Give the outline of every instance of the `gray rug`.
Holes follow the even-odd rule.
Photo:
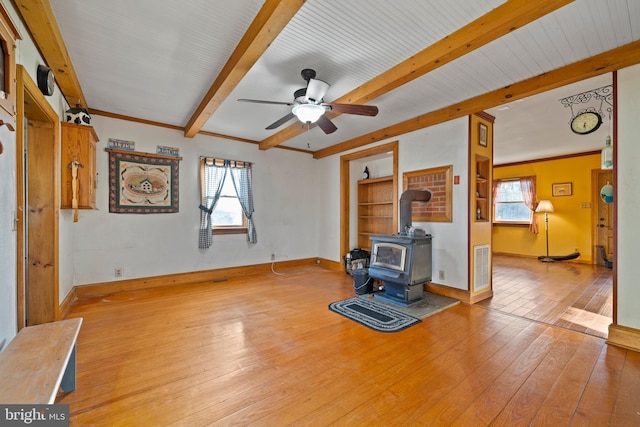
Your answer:
[[[423,293],[424,298],[423,300],[409,307],[405,307],[391,303],[381,299],[377,299],[374,294],[369,294],[358,296],[361,298],[374,301],[376,303],[393,309],[417,318],[422,319],[456,305],[460,303],[460,301],[456,299],[428,292]]]
[[[420,319],[406,314],[386,305],[379,304],[371,299],[365,298],[354,297],[349,299],[330,303],[328,309],[357,322],[371,329],[382,332],[395,332],[400,331],[420,322]]]

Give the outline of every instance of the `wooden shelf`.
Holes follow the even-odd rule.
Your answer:
[[[390,234],[394,233],[393,212],[395,205],[393,198],[393,176],[358,180],[358,223],[357,244],[359,248],[368,249],[372,246],[369,236],[377,234]]]
[[[490,217],[489,194],[490,189],[489,187],[489,183],[486,177],[489,176],[489,159],[483,156],[476,155],[475,165],[476,167],[475,190],[476,191],[475,204],[473,215],[475,222],[488,222]]]

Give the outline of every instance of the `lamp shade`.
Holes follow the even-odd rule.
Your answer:
[[[325,108],[320,105],[314,104],[301,104],[293,107],[292,112],[301,122],[306,123],[314,123],[325,113]]]
[[[538,205],[536,209],[536,212],[540,212],[547,213],[554,212],[554,208],[553,205],[550,200],[541,200]]]

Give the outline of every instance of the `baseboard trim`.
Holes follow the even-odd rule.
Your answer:
[[[76,291],[76,287],[73,287],[72,289],[65,298],[59,307],[59,318],[65,320],[71,308],[78,300]]]
[[[612,345],[625,348],[633,351],[640,352],[640,330],[633,328],[615,324],[609,325],[608,338],[606,343]]]
[[[335,271],[344,271],[344,265],[343,263],[322,258],[317,258],[317,262],[321,267],[329,269]]]
[[[208,270],[132,279],[75,286],[63,303],[67,312],[75,302],[80,300],[105,296],[127,291],[132,291],[160,287],[189,284],[200,282],[225,280],[231,278],[270,272],[272,268],[272,263],[261,264]],[[316,258],[294,260],[273,263],[273,267],[279,269],[323,264]]]
[[[516,253],[498,252],[493,252],[492,255],[507,256],[517,258],[538,259],[538,256],[534,255],[520,254]],[[578,258],[571,260],[567,260],[559,261],[557,262],[572,263],[576,263],[590,265],[596,264],[590,259],[587,260]]]

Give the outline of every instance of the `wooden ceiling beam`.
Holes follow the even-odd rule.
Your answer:
[[[261,56],[302,6],[306,0],[267,0],[248,29],[218,76],[200,103],[185,127],[184,133],[185,137],[194,137]]]
[[[86,108],[87,104],[74,68],[50,4],[49,0],[12,0],[15,6],[47,65],[53,71],[57,85],[70,106],[79,102]],[[35,73],[35,69],[30,71]]]
[[[533,2],[529,0],[510,0],[411,57],[343,96],[332,102],[341,103],[364,104],[475,50],[570,3],[575,0],[547,0]],[[296,123],[269,137],[260,142],[260,149],[264,150],[280,144],[306,131],[306,126],[301,126]],[[335,118],[340,114],[333,112],[328,112],[326,117]]]
[[[399,123],[314,152],[314,158],[319,159],[390,138],[394,137],[461,117],[560,87],[640,63],[640,40],[595,56],[499,89],[432,112],[427,113]]]

